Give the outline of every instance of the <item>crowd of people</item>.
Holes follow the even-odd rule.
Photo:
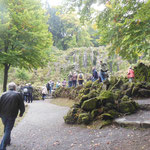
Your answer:
[[[62,82],[58,81],[56,82],[58,83],[54,83],[51,79],[42,89],[42,99],[44,100],[47,94],[50,95],[51,95],[52,91],[57,88],[61,86],[64,87],[76,87],[78,85],[83,85],[83,83],[90,80],[94,82],[94,81],[99,80],[99,82],[104,82],[107,78],[108,80],[109,75],[108,74],[108,69],[107,64],[102,61],[100,61],[100,66],[99,71],[94,67],[92,68],[92,72],[91,76],[86,76],[86,73],[85,75],[80,71],[78,74],[76,71],[72,72],[71,70],[68,76],[68,80],[64,79]],[[129,82],[132,82],[134,78],[134,71],[130,65],[127,76],[129,80]]]
[[[24,101],[30,103],[32,103],[33,99],[32,92],[33,94],[33,88],[31,84],[32,83],[29,83],[24,86],[22,86],[18,87],[18,88],[17,92],[18,90],[23,96]]]

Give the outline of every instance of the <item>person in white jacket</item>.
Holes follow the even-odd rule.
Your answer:
[[[47,94],[47,89],[45,85],[42,89],[42,98],[44,101]]]

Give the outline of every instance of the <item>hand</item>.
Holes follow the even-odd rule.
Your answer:
[[[23,115],[24,114],[19,114],[19,117],[22,117]]]

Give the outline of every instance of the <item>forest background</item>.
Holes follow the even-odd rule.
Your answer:
[[[85,76],[89,76],[92,72],[92,67],[96,66],[99,71],[99,61],[101,60],[107,63],[111,74],[114,75],[127,75],[127,70],[130,65],[135,66],[140,60],[149,65],[150,51],[150,0],[134,0],[130,1],[124,0],[85,0],[84,2],[81,0],[67,0],[60,6],[53,7],[49,4],[48,0],[43,2],[36,0],[31,1],[27,0],[6,1],[0,0],[1,5],[0,10],[0,84],[1,93],[4,88],[3,84],[5,80],[5,74],[8,70],[8,81],[14,81],[18,84],[32,83],[35,86],[44,86],[49,80],[60,81],[67,77],[70,71],[84,72]],[[103,6],[103,10],[98,9]]]

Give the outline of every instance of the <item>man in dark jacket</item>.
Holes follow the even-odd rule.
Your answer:
[[[10,145],[11,138],[10,137],[12,128],[13,128],[15,121],[16,118],[18,114],[18,113],[20,109],[20,113],[19,116],[22,117],[25,110],[25,108],[23,98],[21,94],[17,92],[16,91],[16,84],[13,82],[12,82],[8,84],[8,86],[9,90],[6,92],[4,92],[0,98],[0,116],[4,125],[4,135],[0,145],[0,150],[6,150],[6,146]]]

